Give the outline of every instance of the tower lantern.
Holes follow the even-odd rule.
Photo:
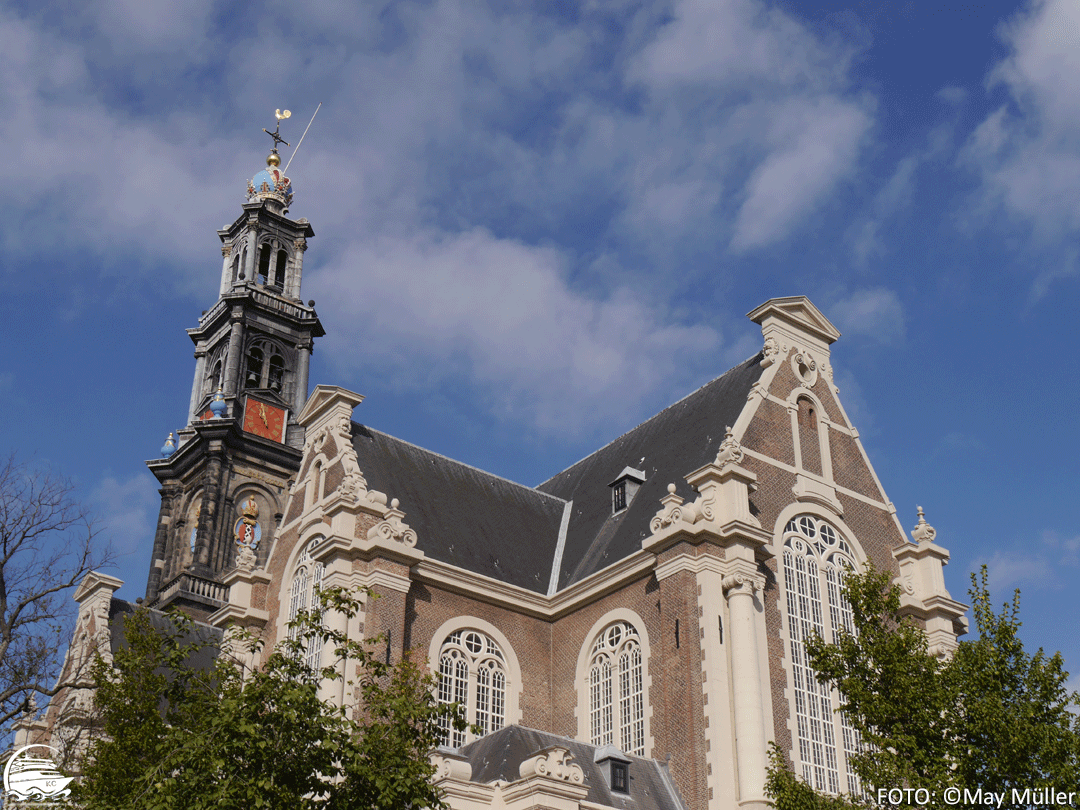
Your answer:
[[[222,266],[217,300],[188,332],[195,347],[195,369],[186,427],[178,432],[177,451],[147,464],[161,483],[161,505],[146,596],[147,603],[160,609],[176,602],[200,619],[220,608],[228,597],[223,578],[236,564],[234,527],[238,519],[256,520],[249,534],[263,541],[246,546],[261,561],[284,505],[288,483],[299,469],[305,431],[295,420],[307,401],[309,367],[314,339],[326,334],[313,307],[301,301],[304,251],[314,232],[306,218],[292,219],[287,216],[295,195],[292,184],[281,169],[278,144],[288,144],[278,131],[290,112],[278,110],[276,130],[270,132],[275,143],[264,168],[250,177],[241,213],[232,224],[220,230]]]

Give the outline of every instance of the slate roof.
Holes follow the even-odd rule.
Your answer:
[[[472,766],[472,782],[485,784],[497,781],[512,782],[520,779],[519,765],[542,750],[556,745],[569,750],[575,763],[582,768],[585,778],[584,784],[589,790],[586,801],[612,807],[639,810],[686,810],[686,806],[674,785],[666,766],[654,760],[628,755],[630,794],[611,792],[608,775],[594,760],[597,747],[580,741],[514,725],[495,731],[459,749],[458,753],[468,759]]]
[[[352,426],[353,444],[369,488],[399,499],[406,521],[418,534],[417,548],[428,557],[545,595],[559,548],[559,533],[567,502],[572,502],[557,582],[560,590],[639,550],[669,482],[677,485],[677,493],[688,500],[694,497],[684,476],[714,459],[727,427],[734,424],[762,371],[759,353],[534,489],[485,472],[354,422]],[[612,516],[610,483],[628,466],[645,472],[645,480],[627,508]]]
[[[696,497],[683,477],[714,459],[727,427],[733,425],[745,406],[750,390],[762,373],[760,352],[539,486],[539,490],[573,502],[558,584],[560,590],[641,549],[641,542],[649,533],[649,522],[656,513],[669,483],[676,483],[676,493],[688,501]],[[646,479],[626,509],[613,516],[610,485],[627,465],[645,472]]]
[[[359,424],[352,423],[353,444],[368,487],[398,499],[406,521],[418,534],[417,548],[428,557],[539,593],[546,593],[565,505],[561,499],[458,462]]]
[[[185,641],[209,642],[209,644],[200,644],[187,659],[186,663],[192,670],[206,670],[213,667],[222,637],[222,630],[200,622],[193,622],[192,633],[185,637]],[[125,623],[127,617],[143,607],[114,597],[110,601],[109,619],[112,630],[110,637],[110,645],[113,655],[126,644]],[[152,627],[159,632],[171,632],[175,626],[170,615],[148,607],[146,611]]]

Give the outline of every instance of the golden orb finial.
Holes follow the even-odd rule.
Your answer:
[[[280,165],[280,156],[276,152],[272,152],[267,158],[266,162],[268,166],[275,166],[275,167]]]

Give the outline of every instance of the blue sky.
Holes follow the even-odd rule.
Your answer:
[[[1017,3],[761,2],[757,0],[573,3],[272,3],[244,9],[213,1],[103,0],[79,4],[6,4],[0,11],[0,140],[6,153],[6,199],[0,223],[0,314],[7,349],[0,370],[1,446],[68,474],[124,555],[117,569],[128,599],[142,594],[157,508],[155,481],[142,464],[184,420],[194,366],[185,330],[214,301],[221,260],[215,230],[238,216],[247,178],[263,166],[275,107],[294,110],[284,132],[293,145],[319,101],[325,104],[289,172],[297,192],[291,215],[309,217],[316,233],[305,258],[304,297],[314,299],[329,333],[316,347],[311,378],[365,393],[357,418],[387,432],[527,484],[538,483],[756,351],[762,339],[744,314],[771,296],[807,294],[844,333],[831,356],[842,398],[906,527],[920,503],[952,556],[946,584],[964,600],[969,572],[987,562],[998,603],[1020,586],[1027,643],[1062,650],[1071,669],[1080,671],[1076,578],[1080,571],[1080,534],[1074,514],[1079,443],[1075,321],[1080,213],[1080,7],[1074,0]]]

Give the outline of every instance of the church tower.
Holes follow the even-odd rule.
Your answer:
[[[304,303],[300,297],[304,252],[313,231],[306,217],[294,220],[286,216],[294,195],[291,183],[281,170],[277,144],[285,143],[278,133],[283,112],[273,133],[274,147],[264,168],[249,181],[242,213],[232,224],[219,231],[223,260],[217,301],[188,333],[195,346],[195,370],[186,426],[166,442],[161,458],[147,463],[161,485],[161,503],[145,600],[159,610],[175,604],[202,620],[225,604],[228,597],[222,578],[235,567],[237,553],[254,554],[260,565],[271,544],[292,481],[299,468],[305,429],[295,421],[308,397],[308,370],[314,339],[325,334],[311,301]]]

